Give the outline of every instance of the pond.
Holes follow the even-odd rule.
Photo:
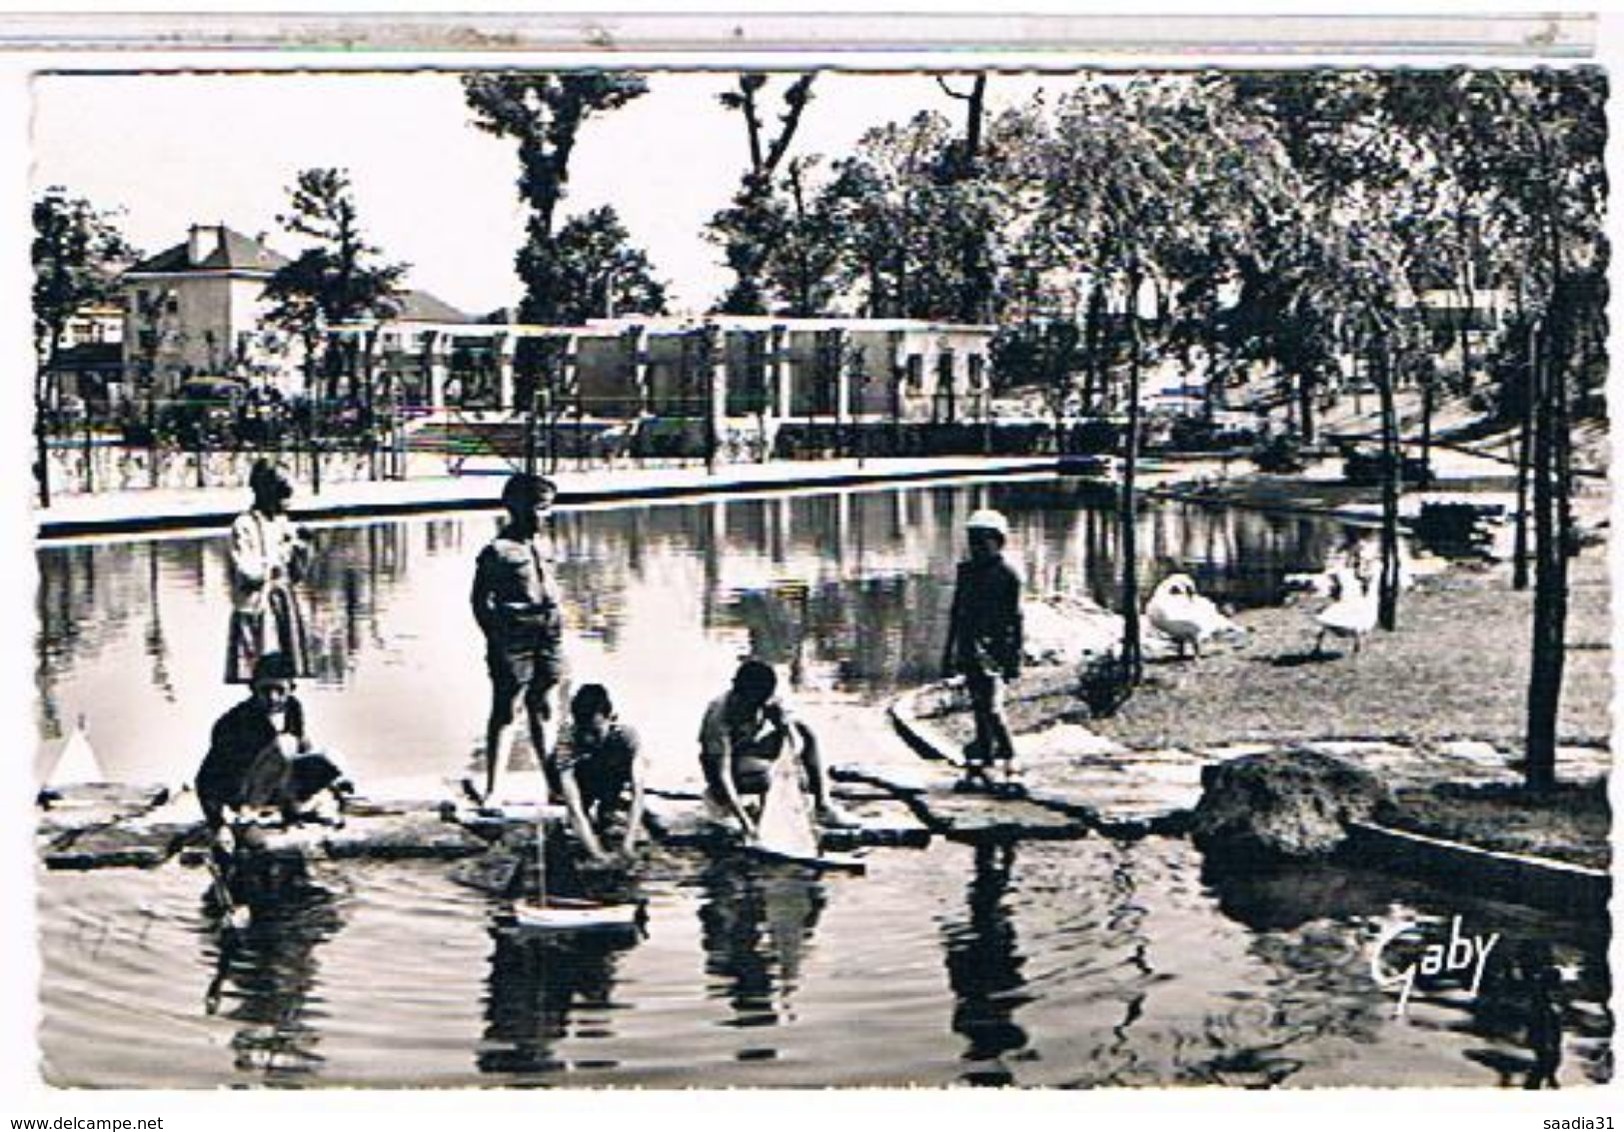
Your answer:
[[[1564,1084],[1610,1075],[1607,938],[1578,924],[1358,871],[1317,867],[1279,876],[1212,877],[1187,841],[1073,841],[873,851],[868,876],[818,878],[696,851],[659,850],[640,881],[651,913],[642,938],[555,943],[515,939],[493,928],[498,902],[450,882],[444,864],[318,864],[306,890],[238,938],[223,938],[204,907],[202,872],[184,867],[40,875],[42,1059],[51,1082],[95,1086],[592,1084],[693,1085],[1519,1084],[1529,1065],[1517,955],[1563,971]],[[936,676],[963,518],[986,505],[1011,516],[1013,555],[1034,591],[1111,595],[1118,551],[1110,504],[1076,481],[1027,480],[564,511],[555,517],[574,677],[604,681],[651,748],[655,786],[693,787],[698,713],[746,652],[781,664],[836,762],[907,758],[886,730],[882,705],[893,692]],[[300,689],[316,734],[341,749],[358,781],[462,774],[478,750],[486,694],[479,639],[466,604],[473,557],[495,527],[489,514],[323,527],[308,595],[319,676]],[[38,771],[61,730],[82,718],[109,778],[173,783],[191,776],[212,720],[237,698],[222,682],[227,601],[225,539],[213,535],[43,547],[38,554]],[[1146,571],[1188,570],[1218,599],[1249,607],[1277,600],[1284,573],[1317,568],[1345,536],[1331,521],[1171,505],[1148,506],[1138,540]],[[1393,922],[1448,923],[1504,937],[1476,995],[1451,982],[1420,988],[1402,1018],[1368,971],[1371,942]]]

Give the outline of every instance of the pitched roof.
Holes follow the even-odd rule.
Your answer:
[[[138,263],[130,269],[130,273],[161,273],[165,274],[210,271],[237,271],[268,274],[288,263],[288,258],[270,248],[260,241],[237,232],[223,225],[200,226],[220,233],[220,238],[213,241],[214,247],[199,263],[192,263],[190,257],[190,238]]]
[[[467,323],[475,321],[473,317],[429,293],[421,290],[405,290],[399,296],[401,307],[397,320],[405,321],[449,323]]]

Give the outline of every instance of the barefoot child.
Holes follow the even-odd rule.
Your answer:
[[[795,716],[783,697],[778,694],[778,678],[770,664],[747,658],[738,667],[728,691],[711,702],[704,713],[699,736],[701,768],[706,782],[705,805],[714,823],[737,829],[747,843],[758,839],[760,810],[779,760],[797,758],[820,825],[827,827],[850,825],[853,820],[832,800],[815,733]]]
[[[492,692],[485,747],[485,778],[482,791],[467,783],[464,789],[482,803],[492,803],[516,737],[517,715],[526,715],[537,756],[549,780],[549,791],[555,791],[551,753],[556,717],[553,702],[563,671],[561,610],[553,567],[545,546],[544,527],[557,490],[549,479],[521,473],[508,478],[501,495],[508,519],[495,538],[479,554],[471,596],[472,610],[486,641],[486,661]]]
[[[1002,762],[1006,786],[1012,783],[1013,744],[1003,706],[1004,682],[1018,676],[1022,655],[1021,578],[1002,556],[1009,530],[1004,516],[993,509],[974,512],[966,522],[969,558],[959,563],[943,665],[948,673],[964,675],[970,692],[976,738],[965,750],[966,783],[988,784],[988,768],[995,762]]]
[[[571,826],[588,858],[596,864],[608,864],[616,858],[629,861],[636,847],[644,810],[644,761],[636,732],[618,720],[607,689],[599,684],[585,684],[576,691],[570,705],[570,721],[553,756]]]

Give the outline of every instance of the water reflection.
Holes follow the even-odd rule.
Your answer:
[[[1579,1055],[1565,1074],[1569,1080],[1608,1081],[1612,1073],[1609,1041],[1612,1031],[1606,925],[1569,924],[1523,907],[1441,893],[1425,885],[1365,870],[1297,863],[1289,868],[1254,870],[1205,869],[1202,878],[1214,887],[1220,911],[1256,931],[1250,951],[1274,972],[1242,1027],[1252,1031],[1245,1044],[1252,1050],[1281,1051],[1330,1038],[1372,1044],[1395,1015],[1395,993],[1376,984],[1370,973],[1371,952],[1384,928],[1401,922],[1418,925],[1414,933],[1390,946],[1384,956],[1386,969],[1397,970],[1419,959],[1424,944],[1447,940],[1454,916],[1461,916],[1462,932],[1501,937],[1487,959],[1476,995],[1470,993],[1471,969],[1420,976],[1404,1013],[1409,1025],[1467,1033],[1487,1043],[1465,1051],[1465,1056],[1495,1073],[1502,1087],[1554,1087],[1566,1044]],[[1388,1085],[1424,1084],[1425,1076],[1408,1077],[1401,1067]],[[1300,1068],[1302,1060],[1281,1058],[1276,1065]]]
[[[215,955],[214,976],[204,994],[205,1013],[221,1015],[241,1025],[230,1041],[236,1071],[260,1076],[268,1084],[301,1084],[321,1071],[325,1059],[319,1051],[321,1031],[314,1021],[322,1016],[317,948],[342,930],[344,921],[338,897],[323,885],[303,881],[283,886],[274,897],[255,902],[251,923],[243,930],[226,929],[221,908],[209,908],[204,927],[205,954]]]
[[[492,928],[493,947],[485,1008],[486,1026],[475,1058],[480,1072],[496,1074],[538,1074],[578,1068],[608,1068],[616,1063],[608,1059],[569,1061],[558,1056],[558,1045],[572,1036],[600,1039],[612,1038],[613,991],[619,954],[636,945],[636,937],[616,932],[586,932],[560,936],[518,933]]]
[[[1014,924],[1007,902],[1017,848],[1013,842],[980,842],[974,848],[974,868],[966,891],[967,915],[964,920],[947,924],[942,933],[948,979],[955,998],[951,1029],[969,1041],[962,1058],[968,1064],[961,1079],[973,1085],[1009,1085],[1016,1080],[1004,1057],[1027,1046],[1028,1034],[1013,1020],[1016,1010],[1031,999],[1024,991],[1023,965]]]
[[[741,652],[758,652],[786,665],[799,688],[831,688],[871,700],[935,675],[963,521],[976,507],[994,504],[1012,517],[1014,555],[1034,594],[1071,591],[1114,604],[1119,547],[1110,498],[1102,499],[1073,482],[1056,480],[817,494],[561,512],[554,521],[571,665],[616,689],[630,711],[681,736]],[[229,606],[226,541],[214,536],[43,548],[38,553],[36,659],[41,739],[50,740],[83,713],[111,771],[169,778],[191,770],[180,762],[227,702],[219,680]],[[305,691],[334,693],[332,703],[316,709],[363,774],[373,758],[400,773],[454,773],[453,761],[479,737],[484,679],[480,641],[465,606],[474,550],[488,538],[496,519],[483,515],[320,528],[306,594],[316,679]],[[1342,538],[1334,522],[1154,503],[1143,510],[1141,540],[1146,576],[1175,569],[1191,572],[1216,599],[1246,606],[1276,600],[1283,573],[1317,567]],[[686,660],[676,680],[667,659],[675,648]]]
[[[724,855],[706,863],[698,878],[700,900],[698,912],[709,996],[726,1000],[733,1012],[726,1024],[743,1028],[775,1026],[795,1021],[793,1001],[827,895],[821,879],[792,870],[765,868],[736,855]],[[772,1050],[750,1050],[748,1056],[771,1056]]]

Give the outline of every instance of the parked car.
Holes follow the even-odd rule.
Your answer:
[[[246,395],[246,384],[234,378],[191,378],[179,386],[174,396],[164,402],[158,414],[158,429],[160,434],[172,437],[184,447],[206,443],[224,443],[234,438],[239,406]]]
[[[1385,460],[1382,451],[1348,446],[1343,449],[1344,462],[1343,477],[1347,483],[1365,486],[1379,485],[1382,481]],[[1424,486],[1430,485],[1435,478],[1431,470],[1429,461],[1421,458],[1400,455],[1400,478],[1403,483]]]

